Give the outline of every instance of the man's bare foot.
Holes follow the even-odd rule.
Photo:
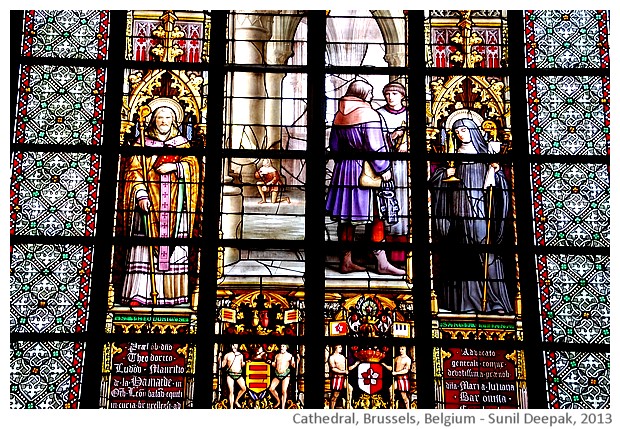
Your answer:
[[[234,403],[235,407],[240,408],[238,409],[242,408],[240,404],[237,402]]]
[[[406,274],[404,270],[398,268],[393,266],[387,259],[386,254],[384,250],[373,251],[373,252],[377,260],[377,270],[379,274],[386,274],[391,275],[402,276]]]
[[[366,271],[366,268],[360,266],[352,262],[347,262],[349,263],[342,263],[340,266],[340,273],[345,274],[353,272],[357,272]]]
[[[257,203],[259,204],[263,204],[267,202],[264,200],[262,200]]]
[[[398,268],[388,263],[387,265],[382,266],[378,266],[377,269],[378,273],[383,274],[402,276],[406,274],[407,273],[403,270]]]

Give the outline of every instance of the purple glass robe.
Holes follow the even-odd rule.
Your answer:
[[[331,130],[329,144],[330,150],[349,159],[336,159],[328,191],[326,202],[326,210],[332,220],[357,224],[370,223],[373,219],[373,201],[374,193],[371,189],[359,188],[359,177],[362,171],[363,160],[349,158],[354,158],[356,153],[369,152],[388,152],[388,147],[379,121],[375,122],[368,122],[351,125],[334,125]],[[375,172],[380,175],[386,172],[390,167],[390,160],[369,160],[370,164]]]

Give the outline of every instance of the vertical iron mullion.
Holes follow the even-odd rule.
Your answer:
[[[410,172],[411,202],[412,232],[412,254],[415,277],[413,287],[416,367],[416,381],[418,389],[418,409],[431,409],[435,407],[434,386],[432,325],[431,302],[430,254],[427,173],[426,124],[426,65],[425,56],[424,11],[408,11],[408,72],[409,90],[408,99],[411,140]]]
[[[535,270],[536,265],[534,247],[534,235],[532,218],[533,212],[530,148],[528,131],[527,86],[527,70],[525,66],[524,31],[524,22],[523,11],[508,11],[508,46],[509,74],[511,93],[510,103],[512,124],[513,158],[515,205],[515,216],[517,235],[517,248],[519,263],[519,280],[522,297],[523,344],[526,372],[526,380],[529,408],[547,408],[546,388],[542,342],[539,290]]]
[[[204,200],[202,211],[202,239],[200,243],[200,269],[199,280],[200,288],[197,319],[197,334],[190,339],[197,345],[194,398],[194,408],[212,408],[213,376],[212,372],[216,311],[215,305],[218,283],[217,279],[219,238],[221,177],[224,112],[226,32],[228,11],[211,11],[211,22],[209,64],[208,71],[207,132],[204,162],[205,177],[203,186]]]
[[[325,82],[326,18],[325,11],[308,11],[308,53],[307,57],[308,67],[308,100],[306,202],[305,231],[305,273],[304,278],[305,300],[305,344],[304,407],[315,409],[324,408],[324,349],[325,345],[324,328],[325,268],[325,210],[324,192],[325,174],[325,113],[326,109]]]

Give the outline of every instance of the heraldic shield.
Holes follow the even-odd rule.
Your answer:
[[[366,362],[360,364],[357,369],[358,373],[358,386],[362,391],[371,395],[377,393],[382,390],[383,368],[379,363],[373,363]]]
[[[254,399],[262,397],[261,393],[265,392],[270,383],[270,365],[265,362],[246,362],[246,384]]]

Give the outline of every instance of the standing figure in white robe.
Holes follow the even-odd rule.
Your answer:
[[[386,138],[390,145],[392,151],[406,154],[409,150],[407,126],[408,122],[408,113],[405,105],[406,91],[404,85],[394,81],[384,86],[383,93],[387,104],[376,110],[381,115]],[[409,231],[409,181],[408,162],[404,160],[394,160],[392,164],[395,193],[400,209],[398,223],[386,226],[386,241],[406,242]],[[405,262],[405,252],[401,250],[393,250],[390,257],[394,262],[401,263]]]

